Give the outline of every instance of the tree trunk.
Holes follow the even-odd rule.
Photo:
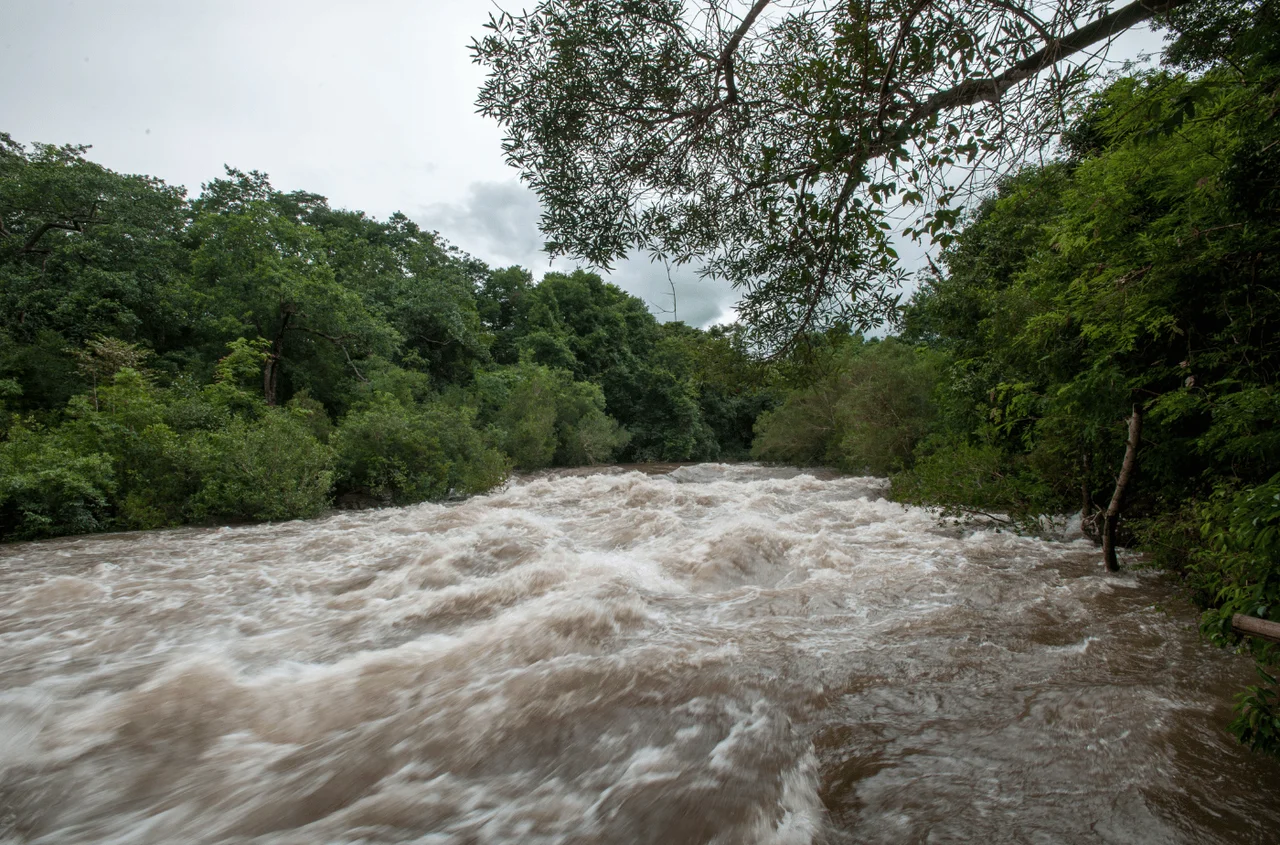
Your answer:
[[[281,324],[264,365],[264,380],[263,385],[265,401],[269,408],[277,405],[278,376],[283,355],[284,338],[294,311],[290,309],[286,309],[283,314]]]
[[[1232,618],[1232,628],[1235,633],[1259,638],[1273,642],[1280,643],[1280,623],[1265,620],[1255,617],[1235,613]]]
[[[1136,454],[1140,440],[1142,416],[1138,406],[1134,404],[1128,426],[1128,439],[1121,469],[1111,501],[1103,518],[1102,540],[1105,569],[1115,572],[1119,569],[1116,552],[1115,537],[1117,525],[1121,512],[1124,494],[1136,466]]]

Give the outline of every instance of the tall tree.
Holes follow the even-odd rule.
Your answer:
[[[182,342],[191,299],[187,269],[189,258],[182,240],[188,217],[184,190],[149,177],[119,174],[85,158],[88,146],[35,144],[25,147],[0,131],[0,379],[13,378],[23,386],[16,406],[28,410],[61,406],[82,384],[68,350],[98,336],[143,343],[159,353]]]
[[[119,174],[85,158],[88,146],[35,144],[28,150],[0,131],[0,328],[26,340],[45,329],[58,332],[74,343],[99,333],[161,344],[186,304],[185,256],[179,239],[187,221],[185,191],[150,177]]]
[[[416,369],[423,369],[438,381],[465,380],[476,363],[488,360],[489,355],[476,299],[477,287],[490,276],[487,266],[446,243],[437,233],[425,231],[401,213],[394,213],[386,222],[368,218],[364,213],[325,208],[309,212],[306,222],[321,234],[328,262],[341,286],[359,293],[368,308],[397,331],[400,338],[399,362],[412,361]]]
[[[682,262],[701,261],[705,272],[726,277],[745,293],[739,311],[776,345],[831,319],[865,327],[880,320],[897,302],[892,289],[903,278],[887,236],[899,214],[908,234],[925,233],[946,241],[961,197],[1029,149],[1040,150],[1063,123],[1066,105],[1086,89],[1111,38],[1188,0],[979,0],[963,3],[940,0],[805,0],[788,4],[726,0],[543,0],[532,11],[490,19],[490,33],[473,44],[474,56],[490,72],[477,101],[483,114],[496,118],[506,131],[506,156],[541,199],[548,250],[606,266],[638,248]]]
[[[272,189],[265,174],[228,169],[228,178],[211,182],[193,205],[195,213],[192,234],[198,244],[192,258],[195,279],[206,290],[204,308],[213,315],[212,328],[226,341],[238,336],[259,337],[267,342],[263,375],[263,394],[268,406],[277,404],[286,360],[319,346],[358,378],[363,378],[356,359],[375,351],[388,352],[397,340],[391,327],[371,313],[357,292],[337,282],[319,233],[303,221],[311,209],[327,206],[323,198],[312,195],[283,195]]]
[[[697,460],[717,457],[714,434],[707,427],[698,406],[697,391],[688,375],[670,371],[657,353],[663,332],[643,302],[593,274],[579,270],[571,274],[547,273],[538,285],[521,294],[514,323],[521,357],[548,367],[570,370],[576,379],[594,381],[603,388],[607,412],[627,428],[632,439],[620,457],[626,460]]]

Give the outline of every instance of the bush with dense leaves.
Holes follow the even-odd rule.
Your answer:
[[[885,475],[908,464],[917,443],[929,432],[934,413],[933,394],[941,376],[940,354],[914,348],[893,339],[866,343],[851,337],[832,352],[824,372],[805,387],[791,391],[779,407],[760,415],[752,456],[765,460],[810,465],[823,464],[854,472]]]
[[[496,369],[478,375],[472,392],[479,411],[479,418],[488,428],[494,441],[512,460],[515,468],[527,470],[554,465],[569,466],[594,464],[609,460],[628,441],[628,436],[605,411],[605,399],[601,388],[591,382],[575,381],[570,372],[526,362]]]
[[[363,494],[387,503],[408,503],[481,492],[500,484],[507,476],[507,460],[502,453],[486,444],[474,424],[474,410],[464,407],[456,407],[439,400],[423,404],[406,405],[383,393],[368,405],[345,416],[330,440],[336,455],[338,492]]]
[[[185,432],[169,426],[167,409],[168,395],[156,388],[147,374],[127,367],[115,373],[106,385],[72,399],[59,434],[80,453],[109,455],[116,481],[111,527],[131,529],[157,528],[185,522],[189,499],[197,490],[198,480],[190,442]]]
[[[1201,627],[1209,638],[1221,645],[1236,645],[1241,641],[1231,630],[1231,618],[1236,613],[1280,622],[1280,473],[1262,484],[1234,489],[1223,485],[1196,509],[1201,526],[1202,544],[1191,553],[1187,574],[1188,586],[1208,599],[1211,606],[1204,614]],[[1280,687],[1275,676],[1280,665],[1280,646],[1250,638],[1243,643],[1256,657],[1261,684],[1248,688],[1238,696],[1237,715],[1230,728],[1246,745],[1280,755]]]
[[[189,512],[196,520],[279,520],[314,517],[328,504],[333,478],[333,453],[314,437],[303,412],[277,408],[269,410],[256,420],[237,418],[224,428],[192,438],[194,458],[201,484],[191,503]]]
[[[0,539],[24,539],[101,530],[109,525],[110,504],[116,485],[111,458],[103,453],[80,453],[56,434],[17,425],[10,429],[8,439],[0,445]]]

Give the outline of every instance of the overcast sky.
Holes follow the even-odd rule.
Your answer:
[[[197,193],[201,184],[222,174],[224,165],[267,172],[278,189],[322,193],[334,205],[384,217],[398,209],[493,266],[521,264],[540,276],[548,267],[537,228],[538,204],[502,160],[499,125],[475,114],[474,100],[484,72],[471,61],[468,46],[496,7],[490,0],[365,0],[357,2],[126,0],[0,0],[0,128],[20,142],[91,143],[91,158],[117,171],[153,175]],[[688,269],[673,271],[681,320],[700,326],[732,319],[733,292],[724,284],[700,280]],[[671,307],[667,270],[642,258],[618,267],[610,280],[650,302],[655,311]],[[1147,34],[1130,40],[1123,53],[1158,47],[1159,39]]]

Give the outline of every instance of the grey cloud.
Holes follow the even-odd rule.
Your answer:
[[[435,203],[424,208],[415,216],[420,223],[429,228],[438,230],[447,240],[494,264],[546,265],[547,260],[541,253],[543,239],[538,229],[540,210],[536,196],[517,182],[476,182],[470,186],[464,199],[457,203]]]
[[[662,262],[650,262],[646,256],[638,255],[616,267],[609,280],[636,296],[645,300],[663,322],[677,317],[686,324],[702,327],[730,322],[735,319],[734,306],[738,298],[731,285],[721,280],[699,278],[696,268],[689,266],[673,267],[667,268]],[[675,294],[673,310],[672,282]]]
[[[414,217],[427,228],[438,230],[448,241],[494,266],[522,265],[539,276],[549,270],[570,271],[577,265],[561,259],[551,262],[541,250],[544,239],[539,230],[540,207],[535,194],[515,180],[504,182],[475,182],[469,186],[462,201],[454,203],[437,203],[422,208]],[[645,301],[661,322],[677,317],[687,324],[702,327],[734,321],[737,296],[731,285],[722,280],[700,278],[695,266],[669,267],[642,254],[635,254],[603,275],[611,282]],[[927,266],[926,253],[937,249],[896,235],[893,240],[903,267],[913,274],[901,292],[905,302],[918,286],[914,273]],[[672,305],[672,282],[675,287],[675,309]]]
[[[223,163],[269,173],[276,188],[320,192],[336,206],[362,209],[379,216],[432,201],[457,199],[473,181],[505,179],[500,126],[476,114],[473,102],[484,71],[470,60],[467,43],[480,33],[493,5],[487,0],[382,0],[370,4],[335,0],[223,0],[217,3],[176,3],[171,0],[114,0],[108,4],[49,0],[39,3],[2,3],[4,9],[0,75],[12,84],[0,87],[0,128],[22,142],[91,143],[93,159],[118,171],[154,175],[198,193],[201,183],[221,176]]]
[[[492,265],[501,266],[519,264],[540,275],[549,270],[571,271],[576,264],[563,260],[550,261],[541,250],[544,239],[538,228],[540,208],[536,195],[515,181],[472,183],[461,202],[432,204],[421,209],[414,217],[422,226],[439,231],[446,240]],[[736,295],[727,283],[699,278],[695,268],[687,266],[670,268],[643,255],[635,255],[601,276],[646,302],[661,322],[671,320],[677,315],[685,324],[705,326],[733,321]],[[675,287],[675,309],[672,302],[672,282]]]

